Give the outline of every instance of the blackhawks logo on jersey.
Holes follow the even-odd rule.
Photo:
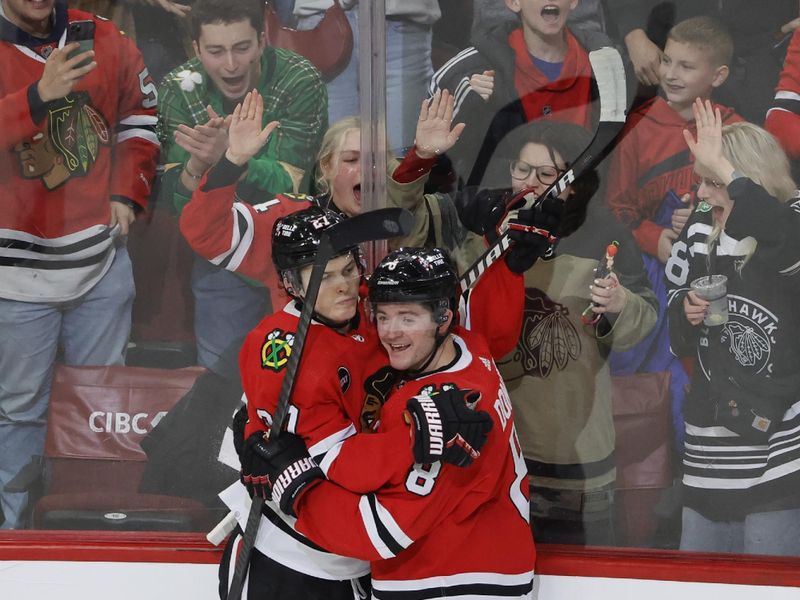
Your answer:
[[[55,102],[49,109],[45,130],[36,134],[31,138],[21,141],[14,147],[19,163],[21,177],[28,179],[40,179],[48,191],[58,187],[74,176],[86,176],[97,159],[101,146],[109,145],[111,140],[110,129],[105,119],[93,105],[87,92],[78,92],[69,95]]]
[[[388,366],[384,366],[366,379],[364,383],[364,390],[365,394],[360,419],[361,427],[363,432],[375,432],[379,428],[382,407],[396,382],[398,377],[397,371]]]
[[[269,369],[277,372],[284,368],[287,363],[292,352],[292,347],[295,337],[293,333],[275,329],[266,336],[264,343],[261,348],[260,358],[262,369]]]

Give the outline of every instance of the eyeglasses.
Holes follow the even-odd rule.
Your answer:
[[[559,175],[566,172],[551,165],[543,165],[539,166],[531,165],[524,161],[520,160],[513,160],[510,164],[510,173],[512,178],[518,180],[527,180],[534,171],[539,182],[545,185],[549,185],[555,182]]]
[[[727,187],[723,183],[716,180],[712,178],[700,177],[700,183],[705,185],[708,187],[712,187],[715,189],[721,189]]]

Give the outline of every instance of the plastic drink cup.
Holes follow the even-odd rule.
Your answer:
[[[728,321],[727,278],[725,275],[716,274],[698,278],[691,282],[690,286],[696,293],[699,297],[710,302],[704,320],[704,324],[708,326],[716,326],[724,324]]]

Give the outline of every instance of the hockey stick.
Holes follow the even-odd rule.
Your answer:
[[[410,212],[396,207],[367,212],[347,219],[325,230],[322,234],[313,265],[292,347],[269,434],[269,441],[276,439],[280,432],[287,413],[297,373],[301,360],[324,271],[329,260],[346,249],[367,242],[408,234],[413,226],[414,218]],[[252,502],[235,567],[234,574],[227,600],[240,600],[252,552],[259,526],[264,500],[261,496],[254,496]]]
[[[572,183],[586,171],[596,166],[614,148],[614,143],[625,122],[625,112],[627,103],[625,70],[619,52],[613,47],[604,47],[589,53],[589,58],[596,83],[600,100],[600,117],[596,133],[588,147],[558,179],[538,198],[533,197],[530,189],[523,190],[513,198],[511,203],[523,197],[527,200],[525,208],[538,206],[547,198],[558,196]],[[483,272],[507,251],[513,243],[507,231],[504,231],[478,260],[464,274],[460,280],[462,293],[473,287]],[[543,229],[536,232],[548,235]]]

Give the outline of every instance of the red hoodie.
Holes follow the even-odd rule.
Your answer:
[[[698,179],[693,172],[694,159],[687,146],[683,136],[683,129],[687,128],[696,136],[695,123],[684,120],[663,98],[658,97],[643,104],[628,117],[622,136],[611,164],[607,200],[610,209],[621,222],[630,228],[641,250],[657,257],[658,241],[663,228],[652,221],[668,190],[672,190],[679,196],[689,192]],[[744,120],[731,109],[715,104],[721,111],[724,125]]]

